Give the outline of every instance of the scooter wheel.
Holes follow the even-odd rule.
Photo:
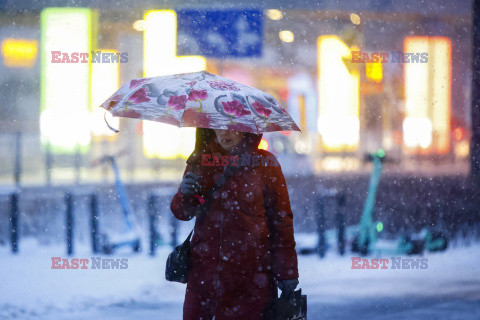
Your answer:
[[[133,247],[134,252],[138,252],[142,249],[141,248],[140,240],[136,240]]]
[[[113,250],[111,246],[107,244],[103,246],[103,253],[106,254],[112,254]]]
[[[411,249],[407,252],[407,255],[413,255],[422,254],[424,250],[425,243],[424,240],[410,240],[410,242],[412,245]]]
[[[361,254],[363,256],[365,256],[369,254],[369,242],[370,242],[368,238],[363,246],[359,245],[359,236],[357,233],[354,238],[351,245],[352,245],[351,250],[353,252]]]
[[[100,243],[102,250],[103,253],[106,254],[111,254],[113,253],[113,249],[112,245],[111,245],[107,234],[101,234],[100,239],[101,242]]]

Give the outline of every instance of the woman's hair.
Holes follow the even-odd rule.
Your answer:
[[[195,150],[201,150],[207,148],[209,143],[216,137],[215,133],[213,129],[203,128],[197,128],[196,131]]]
[[[195,141],[195,146],[194,150],[187,160],[187,164],[199,164],[201,160],[201,155],[203,154],[212,153],[211,144],[216,137],[215,133],[213,129],[203,128],[196,128]]]
[[[210,154],[218,152],[225,152],[221,146],[215,141],[216,135],[214,129],[202,128],[197,128],[196,131],[195,149],[194,150],[187,160],[187,164],[199,164],[201,161],[201,154]],[[246,152],[253,151],[251,150],[257,148],[262,137],[262,134],[246,133],[245,131],[242,140],[243,147],[241,148]]]

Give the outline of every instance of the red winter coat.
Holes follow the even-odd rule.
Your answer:
[[[262,313],[276,292],[275,280],[297,279],[298,275],[293,226],[293,215],[291,209],[285,180],[280,167],[273,155],[267,151],[257,149],[260,136],[252,140],[244,139],[244,144],[252,155],[267,157],[271,155],[275,163],[268,166],[241,166],[213,196],[209,211],[196,221],[194,232],[191,240],[192,266],[187,285],[183,313],[183,320],[211,320],[215,314],[215,320],[235,319],[248,320],[262,320]],[[193,218],[200,203],[195,197],[182,195],[179,188],[171,203],[171,209],[176,218],[183,220],[189,220]],[[194,171],[202,176],[202,189],[205,193],[224,172],[226,166],[194,166],[188,163],[185,172]],[[226,155],[215,140],[210,140],[209,150]]]

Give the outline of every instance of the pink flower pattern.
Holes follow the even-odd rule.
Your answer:
[[[195,111],[197,110],[193,108],[187,108],[183,114],[182,121],[183,122],[185,126],[206,128],[210,127],[211,122],[211,118],[207,113]]]
[[[107,106],[106,109],[107,110],[109,110],[115,107],[119,101],[123,98],[123,95],[117,95],[119,94],[115,95],[109,99],[110,101]]]
[[[129,102],[132,103],[136,103],[149,102],[150,100],[151,99],[147,96],[147,92],[145,88],[141,88],[133,93],[128,99]]]
[[[232,100],[234,101],[222,102],[222,103],[225,113],[226,113],[232,116],[240,117],[246,115],[250,114],[252,113],[248,110],[247,110],[245,106],[237,100]]]
[[[127,110],[123,110],[117,113],[116,112],[116,116],[120,117],[135,118],[137,119],[142,117],[142,115],[134,110],[129,109]]]
[[[192,90],[189,95],[188,100],[191,101],[203,101],[207,99],[208,95],[206,90]]]
[[[157,82],[155,78],[135,79],[128,82],[101,106],[116,116],[141,119],[150,119],[178,126],[189,126],[209,128],[226,127],[230,130],[236,130],[246,132],[261,132],[291,130],[299,130],[286,111],[277,101],[265,94],[263,95],[242,85],[205,72],[201,73],[176,75],[169,79],[161,79]],[[230,98],[226,98],[221,104],[222,108],[218,111],[212,102],[216,99],[229,96],[229,91],[233,94]],[[160,100],[153,92],[164,92],[177,92],[171,96],[163,96]],[[241,120],[253,113],[257,115],[249,121]],[[261,101],[266,98],[270,99],[268,104]],[[244,104],[242,99],[249,99],[248,104]],[[152,89],[146,86],[146,83],[151,83]],[[174,79],[171,86],[168,82]],[[242,97],[237,97],[233,92]]]
[[[271,110],[267,108],[261,103],[257,101],[252,102],[252,106],[258,114],[266,118],[268,118],[272,112]]]
[[[210,86],[214,89],[217,89],[223,91],[240,91],[240,90],[235,84],[223,81],[211,81],[209,82]]]
[[[167,104],[168,107],[174,110],[180,110],[185,109],[186,102],[187,100],[187,96],[185,95],[177,96],[171,95],[173,96],[170,96],[168,101]]]
[[[129,87],[131,89],[137,87],[142,84],[149,80],[150,79],[135,79],[131,80]]]
[[[180,126],[181,122],[174,117],[175,116],[169,115],[164,115],[162,116],[157,118],[156,121],[157,121],[173,125],[178,126]]]
[[[228,130],[238,131],[245,132],[258,133],[256,129],[255,129],[250,126],[240,123],[231,123],[227,125]]]
[[[265,128],[266,133],[267,132],[276,131],[282,131],[286,129],[284,128],[283,128],[279,125],[274,123],[268,123]]]

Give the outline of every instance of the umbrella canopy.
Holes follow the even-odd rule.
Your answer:
[[[181,127],[194,127],[231,130],[254,133],[258,134],[264,132],[289,130],[301,131],[278,101],[270,95],[262,91],[207,72],[199,72],[138,79],[134,79],[123,86],[100,106],[110,112],[114,116],[141,119],[162,122]]]

